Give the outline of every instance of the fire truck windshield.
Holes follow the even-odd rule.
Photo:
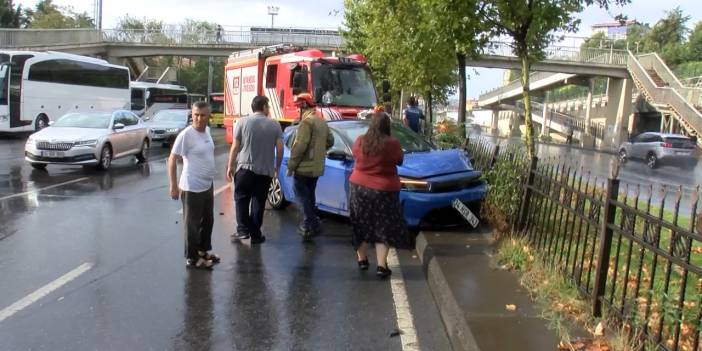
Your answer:
[[[365,67],[349,65],[344,65],[324,63],[317,63],[313,65],[312,72],[314,95],[316,102],[323,105],[329,105],[370,108],[377,103],[376,94],[371,76]]]

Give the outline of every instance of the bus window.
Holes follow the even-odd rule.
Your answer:
[[[10,66],[6,64],[2,64],[0,67],[0,87],[1,85],[0,92],[0,105],[7,105],[8,101],[8,76],[9,78],[8,71]]]
[[[11,60],[10,72],[9,79],[10,77],[9,88],[9,103],[10,125],[11,128],[19,127],[25,124],[21,119],[21,115],[20,106],[21,102],[22,74],[24,70],[25,62],[29,59],[33,57],[33,55],[14,55]]]

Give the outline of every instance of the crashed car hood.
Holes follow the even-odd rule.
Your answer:
[[[398,166],[398,172],[400,176],[405,177],[418,179],[423,178],[427,178],[469,171],[473,170],[471,163],[462,150],[454,149],[450,150],[437,150],[425,152],[405,153],[403,165]]]

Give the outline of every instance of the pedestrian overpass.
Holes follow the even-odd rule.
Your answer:
[[[551,110],[552,101],[546,101],[539,117],[543,125],[557,132],[573,132],[573,125],[582,131],[585,145],[594,144],[595,139],[600,139],[604,148],[618,146],[626,135],[633,131],[636,122],[631,115],[633,88],[636,87],[642,97],[663,114],[659,131],[685,133],[696,136],[702,135],[702,88],[685,85],[676,77],[656,53],[637,55],[625,50],[578,48],[572,48],[566,51],[577,51],[576,55],[557,55],[558,50],[548,50],[545,60],[533,66],[534,72],[530,74],[529,91],[542,96],[544,92],[570,84],[584,85],[589,87],[589,92],[585,102],[585,115],[583,119],[578,119],[559,112],[555,120],[548,119],[552,114],[542,112]],[[520,80],[516,80],[504,86],[480,95],[478,101],[478,107],[493,110],[492,130],[496,130],[499,122],[499,110],[504,110],[506,106],[515,106],[517,101],[522,99],[522,85]],[[592,97],[592,77],[608,77],[606,107],[596,116],[591,115],[591,111],[594,107]],[[592,121],[597,118],[604,119],[604,129],[600,124]],[[542,135],[549,132],[542,129]],[[557,65],[547,64],[556,61]],[[556,71],[552,68],[560,66]]]

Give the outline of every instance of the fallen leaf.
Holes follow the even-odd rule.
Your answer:
[[[604,336],[604,326],[602,322],[599,322],[596,327],[594,332],[594,336]]]
[[[506,310],[511,311],[516,311],[517,307],[516,305],[512,304],[508,304],[505,306]]]

